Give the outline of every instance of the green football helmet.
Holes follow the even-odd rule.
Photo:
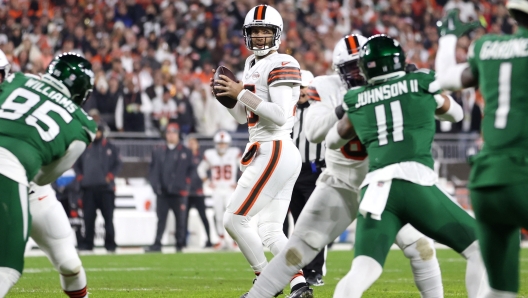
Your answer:
[[[370,37],[360,50],[359,66],[361,73],[370,84],[370,79],[377,77],[400,71],[405,71],[405,54],[398,41],[383,34],[380,34]]]
[[[68,52],[69,53],[64,53],[54,58],[50,63],[45,72],[64,84],[70,92],[71,96],[71,100],[79,106],[81,106],[87,100],[93,89],[94,83],[94,74],[92,70],[92,66],[90,62],[76,53]]]

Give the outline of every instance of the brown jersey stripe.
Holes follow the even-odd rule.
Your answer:
[[[301,78],[300,76],[284,75],[285,76],[281,75],[277,76],[272,77],[274,78],[269,78],[268,80],[268,84],[270,84],[276,81],[284,80],[287,81],[295,81],[299,83],[301,83]]]
[[[307,94],[310,100],[321,101],[320,96],[314,86],[309,86],[307,92]]]
[[[273,173],[277,165],[280,158],[282,146],[282,141],[278,140],[273,141],[273,146],[271,156],[269,161],[263,173],[241,206],[234,214],[246,216],[256,201],[262,190],[266,184]]]
[[[269,78],[271,78],[280,75],[287,75],[300,76],[300,72],[290,71],[282,71],[278,72],[270,73]]]
[[[297,67],[279,67],[275,68],[269,73],[272,74],[285,71],[293,72],[297,72],[300,76],[300,69]]]
[[[346,41],[347,49],[349,54],[354,54],[358,53],[358,47],[359,43],[356,35],[349,35],[347,36],[346,37]]]

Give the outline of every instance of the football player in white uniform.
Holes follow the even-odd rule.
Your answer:
[[[289,275],[310,262],[325,245],[333,241],[355,220],[359,205],[359,187],[368,170],[368,159],[366,151],[356,137],[340,149],[334,150],[327,149],[325,154],[326,168],[320,175],[315,189],[302,212],[286,247],[279,255],[274,258],[255,283],[248,296],[253,298],[258,297],[267,298],[278,289],[283,287]],[[336,44],[333,55],[333,62],[336,74],[316,77],[312,82],[308,92],[309,99],[313,101],[307,114],[305,130],[306,136],[309,141],[317,143],[324,141],[327,133],[345,113],[342,104],[347,89],[365,84],[364,78],[360,76],[358,67],[359,49],[366,41],[365,37],[357,35],[347,35]],[[396,243],[410,260],[416,284],[423,297],[443,297],[443,289],[440,270],[432,240],[417,231],[411,225],[406,225],[398,233]],[[341,292],[338,287],[333,297],[348,297],[346,292]]]
[[[248,123],[250,139],[241,162],[242,175],[227,207],[224,219],[225,228],[239,246],[257,276],[266,267],[267,263],[262,244],[269,248],[275,256],[285,247],[287,239],[282,230],[282,226],[287,213],[293,187],[301,169],[301,156],[290,136],[293,126],[296,103],[299,99],[301,78],[299,63],[292,56],[277,53],[283,26],[282,18],[277,10],[267,5],[258,5],[250,10],[246,16],[243,29],[246,47],[254,53],[246,59],[242,83],[235,82],[223,75],[215,82],[222,85],[213,87],[222,92],[216,96],[229,96],[237,100],[235,107],[228,110],[239,123]],[[291,297],[313,297],[313,292],[307,285],[301,270],[290,276]],[[251,217],[259,213],[258,234],[253,231],[249,224]]]
[[[31,181],[29,191],[29,207],[32,218],[31,232],[30,236],[36,242],[39,247],[46,255],[60,275],[60,282],[64,291],[69,297],[76,298],[88,297],[86,274],[83,267],[74,245],[74,233],[66,214],[62,206],[57,199],[55,192],[50,185],[39,186]]]
[[[29,210],[32,217],[30,237],[36,242],[39,247],[46,255],[57,271],[59,272],[61,286],[67,296],[78,298],[88,297],[86,275],[80,259],[75,248],[73,240],[74,234],[66,214],[62,206],[57,199],[54,191],[50,185],[40,186],[30,181],[29,196]],[[9,75],[10,65],[4,53],[0,49],[0,83]]]
[[[228,248],[228,244],[225,238],[225,230],[223,222],[224,215],[228,201],[236,186],[236,181],[238,170],[238,165],[241,154],[240,149],[235,147],[230,147],[231,141],[231,136],[225,131],[218,131],[213,138],[215,145],[215,149],[207,149],[204,153],[204,158],[198,166],[198,176],[205,182],[208,178],[207,173],[210,169],[210,182],[209,184],[213,191],[212,195],[215,217],[216,229],[220,239],[214,247],[216,249]]]

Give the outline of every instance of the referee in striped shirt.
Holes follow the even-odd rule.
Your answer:
[[[302,210],[315,188],[317,179],[325,166],[324,158],[325,154],[325,149],[324,142],[321,144],[310,143],[306,138],[303,126],[310,104],[308,100],[307,90],[309,85],[314,78],[313,74],[309,71],[301,70],[301,75],[302,79],[300,95],[295,116],[295,122],[292,134],[293,140],[301,154],[302,160],[302,167],[298,178],[294,186],[290,204],[290,211],[295,222],[296,222]],[[322,278],[325,259],[325,250],[322,250],[311,263],[305,266],[303,270],[306,280],[310,285],[319,286],[324,285]]]

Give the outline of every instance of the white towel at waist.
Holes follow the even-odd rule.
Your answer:
[[[401,163],[393,164],[369,173],[367,175],[360,187],[368,186],[359,206],[359,212],[365,217],[367,213],[371,213],[371,217],[377,220],[381,220],[381,215],[385,208],[393,179],[400,179],[425,186],[431,186],[437,183],[438,177],[436,173],[430,168],[417,162],[403,162]]]

